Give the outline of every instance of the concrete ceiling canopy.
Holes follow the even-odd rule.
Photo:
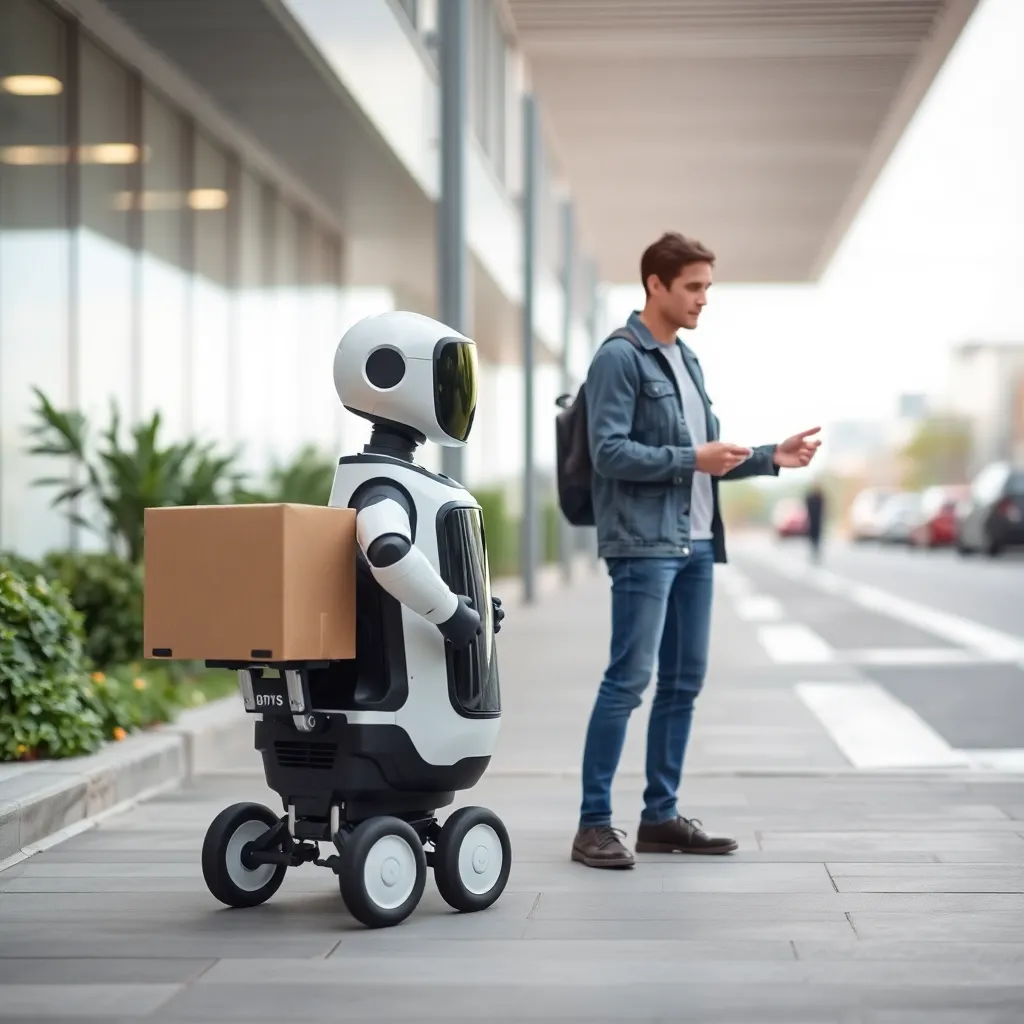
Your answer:
[[[636,282],[640,252],[664,230],[679,230],[699,238],[717,252],[719,280],[754,282],[807,282],[819,277],[977,4],[977,0],[504,0],[553,136],[552,142],[575,195],[584,246],[596,254],[603,280]]]

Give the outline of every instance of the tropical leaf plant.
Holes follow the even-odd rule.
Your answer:
[[[162,445],[160,438],[161,418],[159,412],[129,431],[130,444],[122,446],[121,418],[116,403],[111,402],[109,426],[101,433],[96,451],[91,450],[88,419],[80,412],[58,410],[41,390],[33,389],[39,402],[28,434],[33,440],[28,454],[63,459],[69,470],[66,476],[52,476],[33,480],[34,486],[59,488],[51,504],[62,509],[71,521],[104,536],[108,549],[136,564],[142,561],[145,508],[223,503],[240,489],[243,477],[237,470],[237,452],[220,452],[214,443],[201,443],[196,439]],[[82,509],[86,502],[94,507],[101,522],[94,522]]]

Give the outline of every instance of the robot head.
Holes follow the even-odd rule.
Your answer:
[[[395,311],[364,318],[351,327],[341,339],[334,357],[334,378],[337,395],[348,410],[371,421],[406,429],[420,441],[427,440],[452,448],[466,444],[474,421],[478,387],[476,343],[437,321],[414,312]]]

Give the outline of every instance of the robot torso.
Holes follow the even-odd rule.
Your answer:
[[[405,709],[415,706],[423,709],[416,722],[432,715],[425,702],[428,694],[463,719],[497,718],[501,712],[491,589],[482,511],[474,496],[455,481],[402,459],[385,455],[362,453],[339,460],[329,505],[362,509],[373,503],[388,500],[397,502],[407,512],[412,542],[454,594],[468,596],[481,617],[481,631],[468,647],[457,650],[447,644],[436,626],[389,594],[372,576],[365,551],[360,551],[357,587],[357,659],[361,669],[379,673],[381,654],[391,663],[387,672],[395,690],[406,690]]]

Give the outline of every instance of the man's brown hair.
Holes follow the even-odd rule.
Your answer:
[[[677,232],[667,232],[645,250],[641,259],[640,271],[645,294],[649,294],[647,282],[650,275],[655,274],[666,288],[669,288],[685,266],[697,262],[706,262],[714,266],[716,255],[698,241],[688,238]]]

